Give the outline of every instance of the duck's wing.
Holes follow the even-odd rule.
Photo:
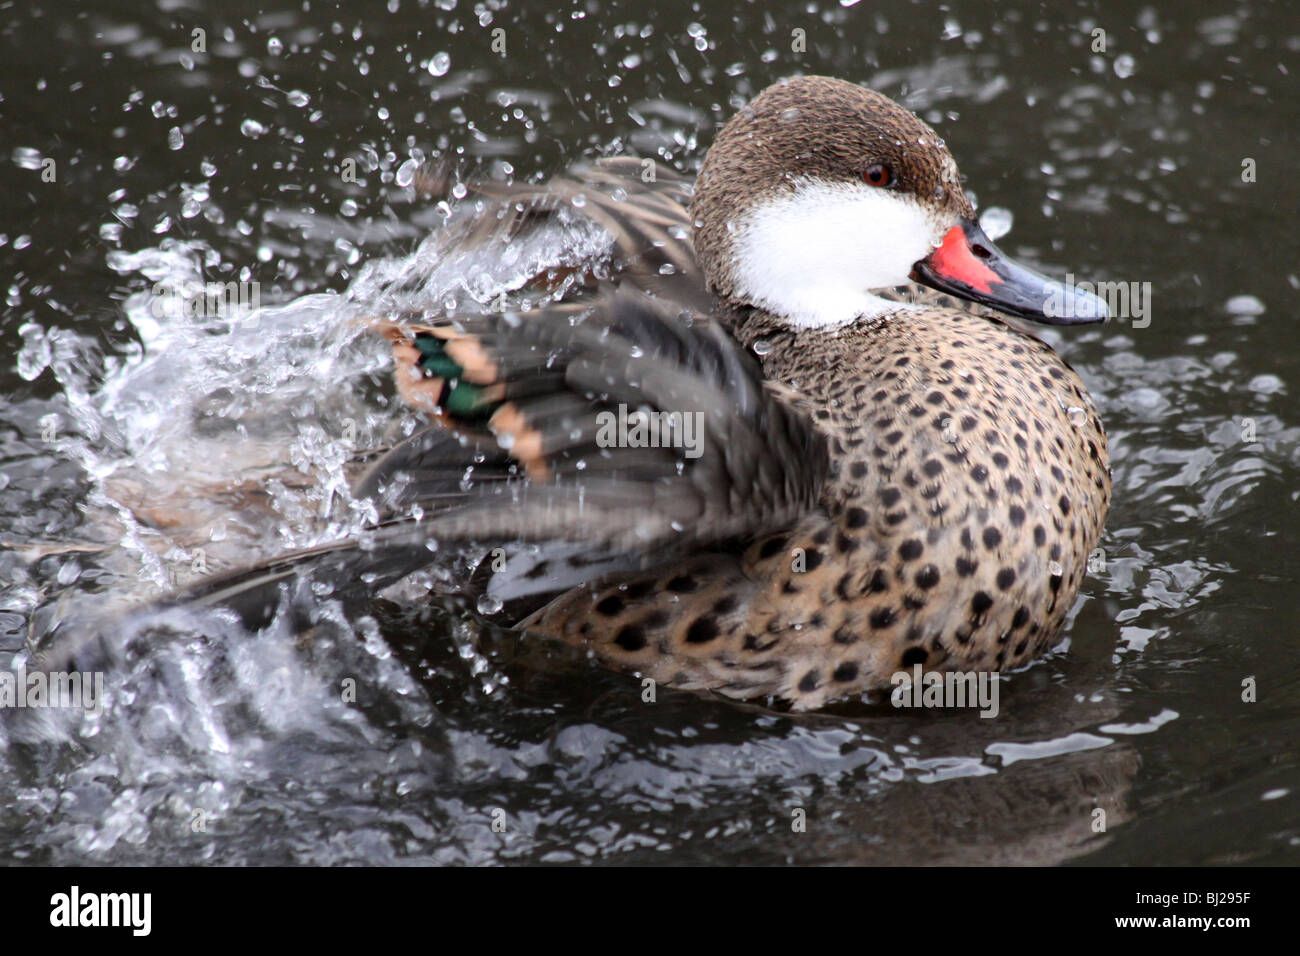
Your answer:
[[[585,217],[610,235],[613,265],[621,281],[704,313],[713,306],[691,242],[692,227],[689,212],[693,183],[664,163],[633,157],[613,157],[576,165],[565,174],[539,185],[509,184],[491,180],[468,181],[464,184],[477,201],[471,220],[456,240],[465,247],[498,245],[505,248],[545,220],[559,214]],[[450,192],[451,178],[443,172],[423,169],[415,184],[425,195],[436,196]],[[589,290],[595,289],[596,275],[583,275],[581,284]],[[540,274],[533,282],[541,287],[550,284],[556,277]]]
[[[484,540],[577,540],[630,551],[650,551],[667,546],[686,549],[789,524],[816,505],[829,464],[824,439],[788,396],[763,382],[760,366],[712,318],[670,309],[661,301],[624,286],[581,311],[560,306],[534,313],[496,315],[415,328],[390,325],[400,391],[437,423],[390,450],[359,483],[356,494],[378,500],[383,514],[398,515],[420,508],[433,534]],[[445,474],[453,441],[464,450],[456,460],[483,459],[456,479],[476,493],[448,492]]]

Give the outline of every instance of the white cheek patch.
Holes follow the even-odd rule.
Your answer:
[[[871,295],[869,291],[908,282],[912,266],[931,252],[941,239],[945,226],[909,196],[865,185],[808,180],[800,184],[795,192],[758,206],[735,226],[735,273],[738,289],[746,300],[803,327],[841,326],[859,317],[895,310],[900,306]]]

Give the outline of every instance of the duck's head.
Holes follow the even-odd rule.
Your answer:
[[[840,80],[813,76],[783,80],[762,92],[723,127],[705,159],[692,205],[695,249],[713,291],[729,303],[757,306],[801,327],[835,327],[890,307],[870,292],[914,281],[1028,319],[1057,325],[1103,320],[1107,314],[1102,300],[1022,267],[998,251],[979,226],[950,152],[934,131],[914,114],[880,94]]]

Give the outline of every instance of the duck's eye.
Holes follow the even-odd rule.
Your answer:
[[[891,169],[883,164],[875,163],[867,166],[863,173],[863,178],[866,183],[874,187],[885,187],[891,185],[893,181],[893,175]]]

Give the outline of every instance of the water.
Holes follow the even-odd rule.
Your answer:
[[[1299,30],[1287,4],[1006,3],[746,5],[735,18],[713,5],[566,4],[545,10],[497,4],[390,2],[386,15],[321,5],[269,14],[253,3],[143,8],[91,0],[77,5],[29,3],[10,11],[0,83],[10,186],[0,197],[0,455],[0,664],[21,665],[29,639],[248,558],[331,538],[366,518],[347,492],[352,459],[410,427],[391,399],[385,346],[363,330],[367,317],[403,308],[519,304],[512,288],[531,265],[599,261],[600,237],[576,223],[555,228],[507,262],[441,256],[452,206],[415,198],[408,186],[419,162],[447,159],[463,173],[539,179],[582,157],[630,151],[694,171],[718,121],[775,77],[802,70],[867,82],[918,110],[948,141],[1008,252],[1057,274],[1151,283],[1150,320],[1046,335],[1088,382],[1111,436],[1116,488],[1112,515],[1066,641],[1053,655],[1002,682],[999,718],[857,706],[800,718],[662,690],[650,705],[637,682],[593,668],[580,656],[479,625],[463,606],[384,603],[349,621],[324,593],[309,642],[284,620],[250,636],[219,612],[173,616],[168,633],[118,662],[101,713],[9,712],[0,723],[0,861],[49,863],[504,862],[1278,862],[1300,858],[1300,669],[1296,649],[1300,420],[1289,401],[1300,380],[1293,298],[1300,289],[1293,236]],[[236,291],[221,314],[191,306],[210,284]],[[254,281],[261,301],[238,300]]]

